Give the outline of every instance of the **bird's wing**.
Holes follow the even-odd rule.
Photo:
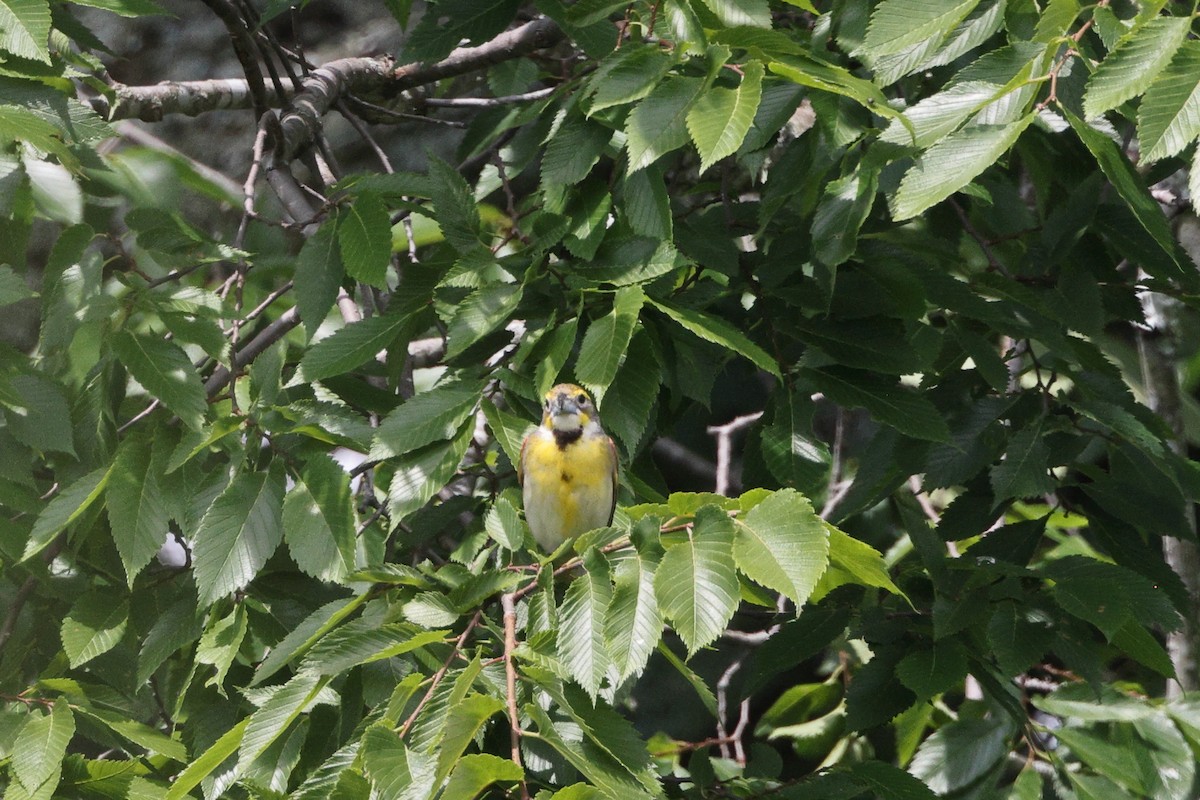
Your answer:
[[[530,432],[523,440],[521,449],[516,467],[518,484],[523,487],[524,469],[524,465],[530,440],[535,432]]]
[[[614,441],[611,437],[606,437],[609,451],[611,480],[612,486],[612,499],[608,521],[608,525],[611,525],[614,518],[618,486],[618,459],[617,450]]]

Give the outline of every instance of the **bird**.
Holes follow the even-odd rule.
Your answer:
[[[590,530],[612,524],[618,480],[618,461],[614,442],[603,430],[592,397],[579,386],[565,383],[554,386],[545,394],[541,424],[527,435],[522,445],[518,467],[518,480],[522,488],[526,519],[535,540],[546,552],[554,552],[562,543]]]

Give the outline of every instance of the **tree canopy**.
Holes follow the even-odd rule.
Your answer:
[[[135,26],[162,12],[152,0],[0,0],[0,694],[0,782],[6,798],[641,798],[1181,798],[1195,794],[1200,715],[1196,659],[1200,574],[1193,504],[1200,492],[1196,371],[1200,171],[1200,52],[1194,3],[1132,0],[399,0],[349,5],[402,31],[391,55],[312,48],[335,32],[313,18],[325,3],[235,0],[174,4],[178,30],[218,20],[221,32],[200,46],[229,53],[241,76],[135,83],[103,37],[114,15]],[[523,520],[514,464],[546,390],[565,379],[589,389],[621,457],[617,517],[552,554],[539,552]]]

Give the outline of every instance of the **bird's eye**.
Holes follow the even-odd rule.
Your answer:
[[[583,393],[579,393],[576,398],[577,402],[581,405],[585,405],[588,403],[589,399],[587,395]]]

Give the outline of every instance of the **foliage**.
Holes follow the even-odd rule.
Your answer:
[[[0,344],[0,609],[0,778],[7,797],[469,797],[527,793],[549,798],[754,797],[1175,798],[1194,794],[1200,723],[1196,697],[1162,698],[1177,669],[1163,644],[1189,614],[1188,588],[1162,554],[1164,540],[1191,541],[1200,472],[1173,444],[1173,426],[1141,403],[1145,328],[1169,338],[1182,363],[1200,280],[1166,213],[1195,221],[1180,196],[1199,194],[1200,76],[1194,8],[1182,2],[1035,0],[578,0],[438,0],[416,15],[405,0],[380,4],[411,33],[400,56],[428,86],[398,99],[360,75],[337,106],[395,157],[410,147],[397,120],[444,113],[466,125],[407,172],[362,162],[340,175],[312,115],[265,115],[246,200],[179,153],[105,144],[138,88],[105,84],[90,20],[59,0],[4,0],[0,15],[0,305],[37,314],[31,335]],[[553,556],[537,552],[522,519],[513,463],[544,391],[568,378],[591,389],[622,457],[622,492],[614,526],[586,534]],[[450,71],[430,68],[462,42],[485,50],[519,24],[551,34]],[[238,4],[215,0],[256,77],[255,46],[278,46]],[[738,418],[737,475],[724,454],[711,466],[704,426]],[[77,2],[131,17],[156,13],[149,0]],[[688,468],[746,491],[690,491]],[[1194,402],[1183,398],[1184,441],[1196,442]],[[290,182],[301,163],[318,166],[304,190]],[[300,4],[274,1],[260,9],[268,19]],[[251,155],[251,140],[220,143]]]

